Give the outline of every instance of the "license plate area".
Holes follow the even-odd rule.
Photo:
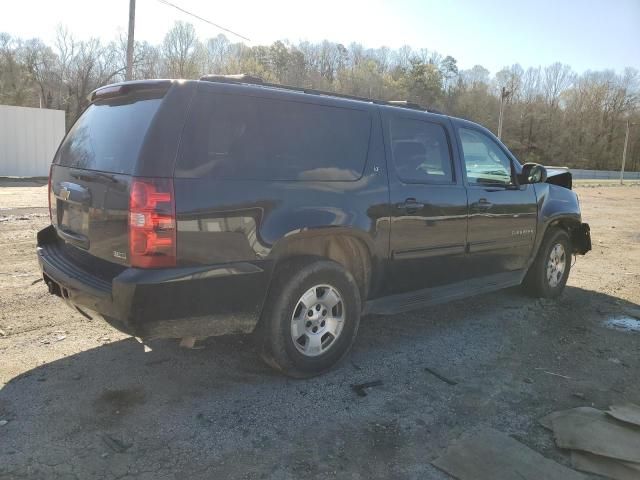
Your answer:
[[[88,212],[81,206],[72,204],[58,200],[57,213],[58,211],[58,224],[60,228],[70,233],[74,233],[86,235],[88,234],[89,224]]]
[[[89,214],[88,209],[80,205],[64,201],[57,199],[57,229],[59,236],[68,242],[87,250],[89,249]]]

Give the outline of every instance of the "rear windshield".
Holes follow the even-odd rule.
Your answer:
[[[218,179],[353,181],[361,177],[367,155],[371,124],[369,113],[361,110],[247,96],[207,93],[201,93],[201,97],[194,106],[182,137],[182,151],[176,166],[176,177],[210,177]]]
[[[84,169],[124,174],[132,174],[146,133],[162,100],[162,98],[146,98],[142,99],[128,98],[124,100],[113,99],[94,103],[88,107],[69,132],[59,150],[56,160],[56,164]]]

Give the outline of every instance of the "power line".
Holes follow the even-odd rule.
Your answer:
[[[200,20],[213,26],[219,29],[229,33],[250,42],[251,40],[248,38],[231,30],[221,26],[202,17],[198,15],[188,11],[166,0],[157,0],[161,3],[174,8],[182,12]]]

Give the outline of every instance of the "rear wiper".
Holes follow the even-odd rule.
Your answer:
[[[75,178],[87,180],[94,180],[98,178],[103,178],[113,183],[117,183],[118,181],[114,176],[114,175],[102,172],[92,172],[90,173],[84,172],[80,173],[71,173]]]

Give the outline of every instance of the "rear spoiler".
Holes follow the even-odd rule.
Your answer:
[[[90,93],[86,99],[90,102],[111,98],[130,95],[132,93],[158,93],[164,95],[171,85],[173,84],[174,80],[144,80],[142,81],[134,81],[112,84],[100,87]]]

